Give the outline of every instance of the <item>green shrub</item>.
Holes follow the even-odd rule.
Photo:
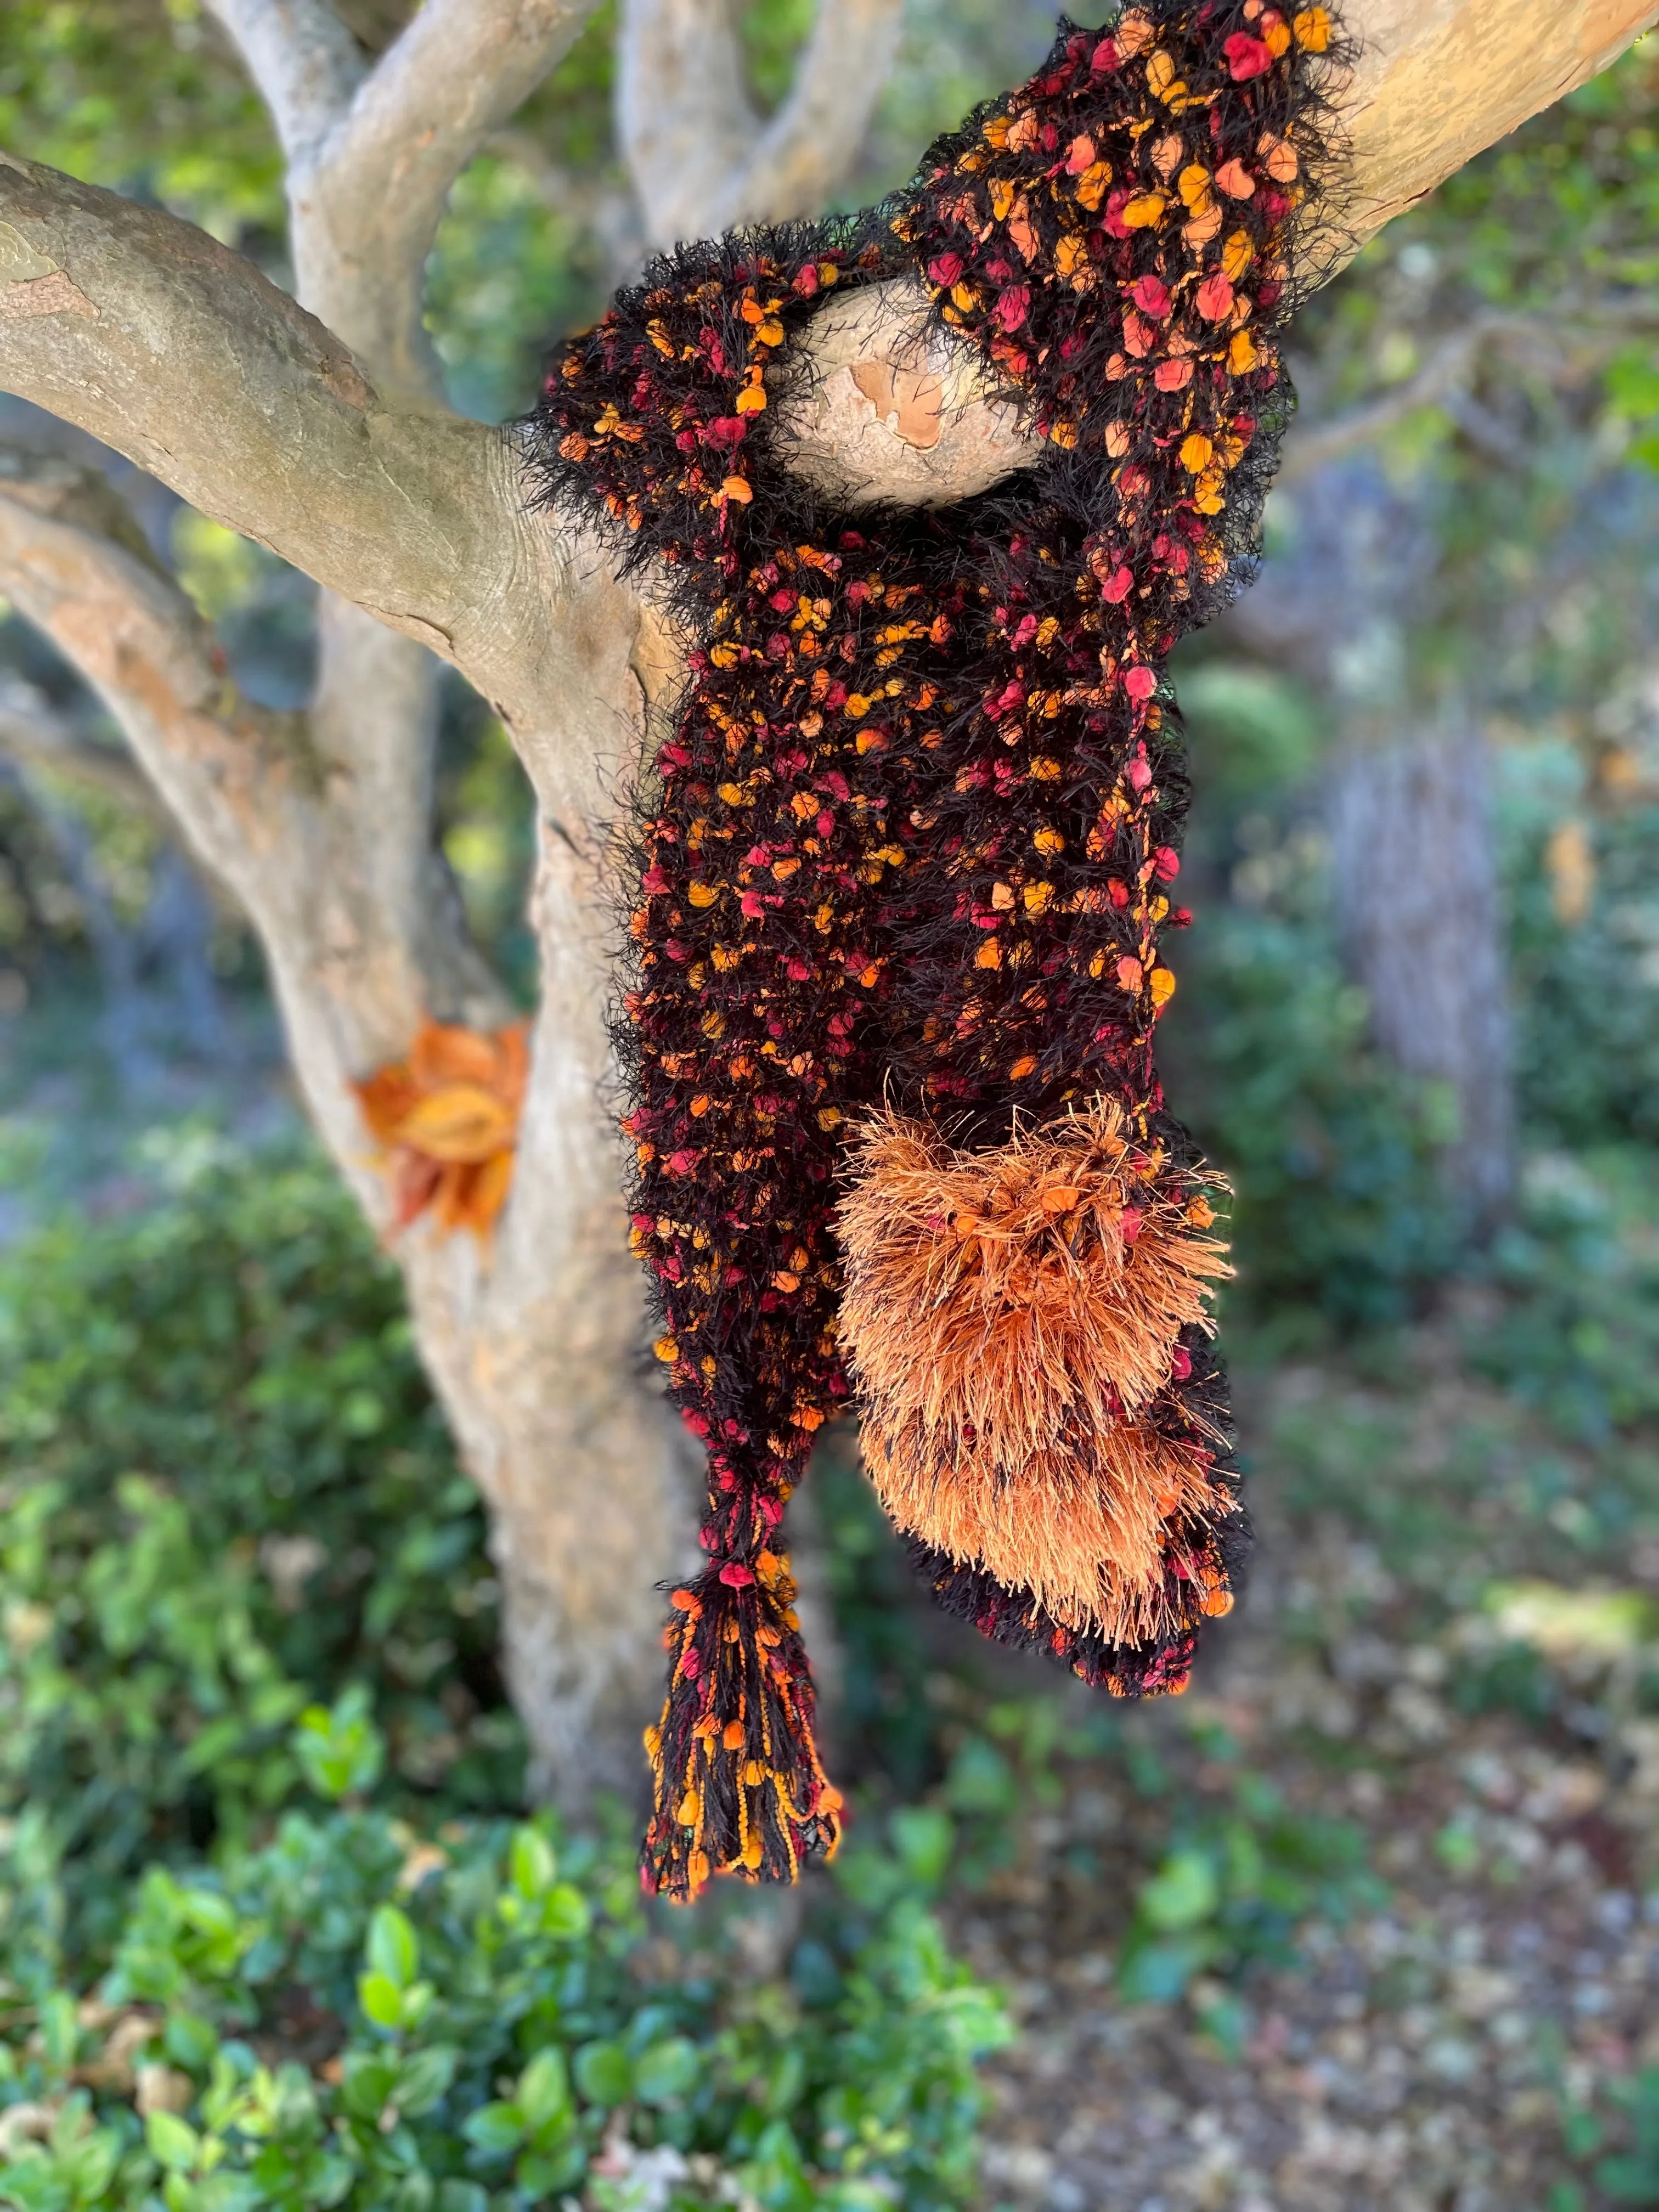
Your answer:
[[[1650,805],[1588,823],[1596,876],[1589,910],[1579,923],[1565,925],[1553,911],[1547,873],[1541,863],[1542,830],[1519,841],[1510,863],[1516,1075],[1523,1119],[1547,1142],[1575,1146],[1659,1137],[1659,807]]]
[[[386,1789],[404,1800],[439,1786],[452,1808],[513,1804],[521,1767],[517,1734],[495,1677],[496,1605],[475,1492],[460,1474],[413,1353],[395,1273],[377,1254],[332,1170],[313,1159],[263,1156],[186,1175],[167,1203],[115,1222],[66,1219],[0,1256],[0,1816],[40,1808],[71,1861],[112,1875],[145,1856],[247,1834],[292,1798],[301,1778],[289,1736],[296,1714],[359,1678],[372,1687],[389,1736]]]
[[[1650,1151],[1631,1146],[1582,1157],[1553,1152],[1528,1162],[1516,1220],[1498,1237],[1490,1256],[1491,1273],[1505,1295],[1495,1316],[1469,1333],[1469,1349],[1475,1367],[1543,1413],[1567,1435],[1592,1443],[1659,1417],[1659,1182]]]
[[[15,1842],[0,1901],[0,2202],[25,2212],[248,2212],[338,2206],[429,2212],[516,2212],[586,2186],[596,2208],[695,2207],[746,2198],[767,2208],[941,2208],[972,2201],[977,2112],[974,2058],[1007,2039],[997,2003],[951,1960],[902,1860],[867,1838],[848,1858],[850,1905],[818,1883],[784,1972],[757,1972],[753,1901],[726,1896],[690,1911],[647,1911],[639,1898],[630,1837],[565,1838],[552,1822],[452,1821],[420,1832],[382,1811],[343,1809],[321,1817],[290,1810],[264,1848],[227,1851],[216,1867],[151,1867],[131,1891],[101,1976],[69,1973],[54,1932],[65,1910],[43,1827]]]
[[[1196,912],[1195,927],[1169,948],[1180,984],[1160,1039],[1170,1103],[1237,1187],[1231,1225],[1239,1280],[1227,1296],[1230,1312],[1291,1340],[1333,1325],[1346,1332],[1401,1321],[1460,1257],[1455,1226],[1439,1182],[1435,1152],[1448,1133],[1434,1091],[1396,1071],[1370,1042],[1367,999],[1345,975],[1331,917],[1325,850],[1313,801],[1324,732],[1317,702],[1285,673],[1201,651],[1178,671],[1177,686],[1192,748],[1196,796],[1181,885]]]
[[[1229,1297],[1255,1322],[1280,1322],[1300,1309],[1349,1330],[1404,1319],[1422,1291],[1457,1262],[1455,1224],[1437,1178],[1434,1097],[1389,1066],[1368,1042],[1365,995],[1345,980],[1327,933],[1308,919],[1234,908],[1209,928],[1195,929],[1181,974],[1186,1004],[1169,1054],[1170,1100],[1237,1188],[1231,1221],[1239,1287]]]

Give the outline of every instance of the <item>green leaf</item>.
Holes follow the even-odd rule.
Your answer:
[[[948,1813],[938,1807],[914,1807],[895,1812],[889,1824],[894,1848],[908,1879],[918,1886],[930,1891],[938,1888],[946,1876],[955,1844],[955,1826]]]
[[[378,1906],[372,1917],[366,1952],[370,1967],[401,1990],[406,1989],[419,1972],[420,1947],[415,1929],[405,1914],[392,1905]]]
[[[451,2087],[459,2054],[454,2046],[437,2043],[411,2055],[399,2067],[391,2096],[402,2112],[410,2118],[420,2117],[438,2103]]]
[[[51,2069],[60,2074],[74,2063],[78,2041],[78,2029],[76,2001],[67,1990],[58,1990],[49,1994],[40,2003],[39,2024],[43,2051]]]
[[[211,2066],[219,2049],[219,2039],[211,2024],[199,2014],[183,2010],[170,2011],[162,2031],[163,2049],[170,2061],[191,2073],[204,2073]]]
[[[359,2002],[366,2015],[375,2026],[389,2031],[396,2030],[403,2024],[404,1991],[383,1973],[371,1972],[358,1977],[357,1990]]]
[[[152,2155],[166,2168],[178,2172],[187,2172],[197,2164],[201,2142],[195,2130],[179,2117],[165,2111],[155,2111],[145,2118],[146,2141]]]
[[[569,2083],[563,2051],[555,2046],[539,2052],[526,2066],[518,2083],[514,2100],[532,2135],[538,2135],[553,2120],[568,2112],[570,2106]]]
[[[396,2055],[384,2051],[348,2051],[343,2062],[343,2100],[347,2112],[356,2119],[375,2121],[391,2098],[399,2074],[399,2062]]]
[[[483,2106],[467,2117],[462,2124],[462,2135],[479,2150],[490,2157],[504,2157],[520,2147],[526,2132],[526,2117],[516,2102],[496,2101]]]
[[[582,1893],[569,1883],[557,1883],[548,1892],[542,1911],[542,1926],[546,1934],[562,1940],[577,1942],[587,1934],[592,1918],[590,1905]]]
[[[1206,1853],[1188,1848],[1172,1854],[1156,1874],[1141,1887],[1137,1907],[1151,1926],[1162,1932],[1189,1929],[1213,1916],[1219,1903],[1219,1887],[1214,1866]]]
[[[448,2179],[439,2185],[434,2202],[434,2212],[489,2212],[489,2193],[479,2184],[459,2179]]]
[[[216,1891],[195,1887],[181,1893],[180,1907],[186,1923],[199,1932],[212,1936],[234,1936],[239,1921],[232,1902]]]
[[[945,1787],[951,1806],[963,1813],[1006,1815],[1012,1814],[1020,1802],[1020,1787],[1008,1760],[985,1737],[969,1735],[954,1756]]]
[[[586,2172],[588,2155],[586,2147],[578,2139],[551,2151],[539,2149],[526,2154],[518,2162],[514,2174],[519,2186],[538,2200],[551,2197],[579,2180]]]
[[[1595,2169],[1595,2179],[1600,2190],[1616,2203],[1650,2208],[1659,2201],[1659,2170],[1650,2160],[1637,2156],[1621,2155],[1601,2160]]]
[[[764,2087],[763,2106],[769,2115],[787,2114],[799,2100],[805,2084],[806,2055],[799,2044],[794,2042],[778,2052],[774,2059]]]
[[[1659,357],[1650,347],[1635,346],[1623,349],[1609,362],[1605,374],[1609,399],[1624,413],[1638,418],[1659,414]]]
[[[1117,1979],[1120,1994],[1128,2002],[1172,2002],[1182,1997],[1194,1976],[1210,1961],[1212,1946],[1200,1936],[1176,1936],[1131,1949],[1121,1961]]]
[[[612,2108],[628,2100],[633,2088],[633,2069],[624,2048],[614,2041],[593,2041],[584,2045],[574,2054],[574,2070],[576,2087],[586,2103]]]
[[[554,1882],[557,1867],[555,1856],[544,1836],[536,1827],[526,1825],[515,1829],[509,1853],[509,1876],[514,1887],[526,1901],[542,1897]]]
[[[1466,1820],[1454,1816],[1436,1834],[1433,1845],[1436,1855],[1449,1873],[1459,1878],[1470,1875],[1480,1863],[1482,1852],[1480,1838]]]
[[[1243,2055],[1250,2025],[1249,2010],[1239,1999],[1224,1995],[1202,2008],[1198,2014],[1200,2027],[1218,2045],[1226,2061],[1237,2063]]]
[[[1576,2160],[1586,2158],[1601,2148],[1604,2133],[1602,2124],[1595,2112],[1586,2108],[1570,2106],[1562,2112],[1562,2128],[1564,2146],[1569,2157]]]
[[[386,1742],[370,1717],[367,1693],[356,1687],[347,1692],[331,1709],[313,1705],[305,1709],[290,1739],[290,1747],[307,1783],[318,1794],[336,1802],[371,1790],[384,1766]]]
[[[696,2082],[702,2064],[696,2045],[684,2037],[672,2037],[649,2045],[635,2062],[635,2094],[647,2105],[663,2106],[686,2095]]]

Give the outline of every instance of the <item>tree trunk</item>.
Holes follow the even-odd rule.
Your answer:
[[[1485,741],[1468,721],[1458,717],[1404,736],[1351,737],[1334,768],[1328,792],[1336,908],[1351,970],[1369,997],[1373,1035],[1386,1055],[1407,1073],[1438,1087],[1448,1130],[1443,1157],[1448,1192],[1468,1228],[1479,1234],[1503,1215],[1513,1192],[1515,1133],[1503,917],[1497,878]]]

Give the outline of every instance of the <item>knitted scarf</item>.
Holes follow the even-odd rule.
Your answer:
[[[870,1475],[939,1600],[1001,1642],[1043,1650],[1088,1682],[1129,1697],[1182,1689],[1202,1625],[1231,1607],[1247,1540],[1207,1300],[1225,1266],[1206,1169],[1165,1105],[1152,1058],[1157,1023],[1176,984],[1164,941],[1190,919],[1174,901],[1187,789],[1164,659],[1247,576],[1290,396],[1277,351],[1305,240],[1333,27],[1322,6],[1288,16],[1257,0],[1142,0],[1102,33],[1065,24],[1038,75],[932,148],[912,185],[863,216],[738,234],[662,258],[555,362],[530,432],[539,495],[591,508],[627,567],[650,562],[692,640],[687,678],[637,802],[638,886],[617,1035],[630,1089],[632,1242],[653,1277],[669,1394],[708,1455],[702,1571],[672,1591],[667,1704],[647,1737],[657,1793],[641,1859],[646,1887],[686,1899],[715,1872],[785,1880],[837,1843],[842,1805],[814,1747],[813,1694],[779,1526],[821,1426],[855,1404]],[[834,510],[788,467],[772,426],[803,368],[798,339],[828,292],[906,276],[1041,441],[1033,466],[950,508]]]

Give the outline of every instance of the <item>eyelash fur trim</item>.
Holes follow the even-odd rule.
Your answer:
[[[1097,33],[1065,24],[1041,72],[932,149],[911,187],[865,216],[735,234],[661,259],[556,362],[528,433],[527,470],[544,499],[592,502],[624,568],[647,562],[696,642],[640,802],[629,977],[616,1035],[631,1096],[633,1243],[654,1278],[670,1395],[709,1454],[705,1573],[673,1595],[669,1698],[647,1740],[658,1788],[641,1861],[647,1887],[689,1897],[715,1871],[784,1880],[836,1844],[840,1808],[812,1747],[812,1694],[777,1530],[820,1425],[862,1392],[872,1469],[938,1599],[1000,1640],[1040,1650],[1119,1695],[1183,1687],[1199,1628],[1231,1602],[1247,1540],[1203,1297],[1223,1261],[1193,1206],[1204,1180],[1153,1068],[1155,1025],[1176,985],[1162,939],[1189,918],[1173,901],[1186,787],[1164,658],[1247,579],[1289,397],[1277,354],[1293,276],[1317,256],[1308,181],[1326,162],[1317,70],[1339,55],[1325,9],[1157,0]],[[835,513],[784,465],[771,428],[800,368],[793,343],[826,292],[908,276],[1045,443],[1030,469],[947,512]],[[983,1215],[1028,1175],[1079,1193],[1077,1240],[1063,1262],[1046,1211],[1022,1247],[1048,1301],[1040,1355],[1002,1311],[1007,1370],[972,1374],[966,1306],[1005,1277],[985,1238],[961,1310],[931,1306],[938,1254],[885,1218],[891,1178],[936,1177],[952,1206]],[[903,1378],[928,1343],[956,1359],[955,1395],[917,1401]],[[1142,1215],[1145,1248],[1122,1235],[1126,1207]]]
[[[1215,1214],[1190,1176],[1134,1141],[1121,1104],[1105,1099],[993,1151],[950,1151],[929,1126],[887,1113],[859,1132],[854,1181],[837,1217],[845,1278],[839,1330],[864,1418],[866,1460],[880,1498],[901,1531],[1030,1590],[1054,1619],[1120,1644],[1156,1641],[1172,1626],[1162,1595],[1161,1534],[1176,1514],[1201,1523],[1232,1510],[1232,1498],[1206,1479],[1221,1437],[1182,1419],[1177,1384],[1191,1373],[1182,1332],[1209,1328],[1206,1290],[1227,1268],[1221,1243],[1205,1234]],[[1144,1416],[1162,1395],[1189,1436],[1166,1435]]]

